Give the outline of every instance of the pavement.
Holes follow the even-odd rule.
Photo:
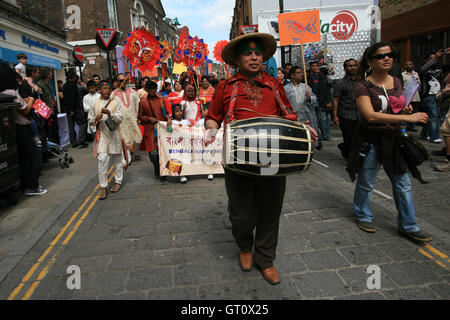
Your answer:
[[[280,273],[281,283],[276,286],[269,285],[255,267],[249,272],[242,272],[238,263],[238,249],[234,243],[227,211],[227,200],[223,176],[215,176],[213,182],[202,176],[189,178],[188,184],[181,184],[174,177],[163,187],[153,176],[153,169],[146,154],[141,154],[142,160],[133,163],[125,173],[122,189],[103,201],[98,200],[98,181],[91,149],[69,149],[76,162],[68,169],[60,169],[53,159],[44,171],[41,181],[49,190],[49,194],[41,197],[21,198],[15,207],[0,206],[0,299],[73,299],[226,300],[331,299],[370,300],[375,299],[404,300],[417,299],[450,300],[449,280],[450,228],[448,186],[450,173],[435,172],[428,163],[421,166],[423,177],[431,184],[422,185],[413,180],[414,200],[420,227],[434,237],[429,245],[417,244],[397,234],[396,227],[397,216],[390,183],[381,169],[371,203],[378,232],[371,234],[361,231],[355,224],[352,209],[354,187],[345,171],[345,163],[336,147],[340,140],[340,131],[332,126],[332,140],[324,142],[324,150],[314,153],[315,162],[306,174],[288,176],[286,194],[280,221],[279,245],[275,265]],[[371,287],[373,276],[373,269],[379,270],[380,282],[378,288]],[[423,142],[429,150],[438,150],[443,146]]]

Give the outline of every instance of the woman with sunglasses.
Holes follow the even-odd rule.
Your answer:
[[[410,172],[400,149],[401,133],[400,122],[414,123],[418,122],[427,123],[428,117],[426,113],[412,113],[412,106],[405,107],[405,99],[402,93],[402,85],[400,79],[389,75],[396,53],[395,48],[388,43],[379,42],[366,49],[362,58],[358,72],[359,80],[355,89],[356,102],[361,115],[357,127],[349,158],[348,171],[353,182],[357,176],[357,182],[354,197],[354,210],[357,225],[361,230],[372,233],[376,231],[375,227],[372,222],[373,218],[369,203],[370,197],[373,191],[380,165],[382,165],[392,184],[394,198],[398,212],[398,232],[402,235],[421,242],[427,242],[433,239],[420,229],[415,218]]]

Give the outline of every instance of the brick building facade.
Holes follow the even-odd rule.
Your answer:
[[[447,15],[450,11],[450,0],[380,0],[380,5],[382,20],[382,40],[392,41],[395,46],[401,51],[401,64],[403,65],[408,60],[413,60],[417,67],[424,63],[424,56],[431,52],[435,52],[439,49],[450,47],[450,20]],[[446,63],[450,62],[448,55],[443,57]]]
[[[110,28],[118,30],[118,46],[123,46],[123,42],[126,38],[128,33],[136,27],[144,26],[149,30],[151,30],[162,39],[168,39],[174,45],[176,45],[178,32],[177,27],[165,21],[166,14],[160,0],[98,0],[94,1],[90,0],[65,0],[66,6],[75,5],[79,6],[81,11],[80,15],[81,19],[80,29],[76,29],[68,31],[68,42],[73,45],[79,45],[84,53],[83,66],[83,79],[88,79],[94,74],[99,74],[101,78],[109,79],[108,64],[105,51],[99,49],[95,42],[96,32],[96,28]],[[119,71],[129,71],[128,67],[124,59],[117,60],[116,50],[110,50],[111,67],[115,63]],[[117,72],[111,69],[113,75]]]
[[[234,12],[230,34],[230,39],[233,39],[241,34],[240,26],[247,25],[251,25],[252,15],[251,0],[236,0],[235,5]]]

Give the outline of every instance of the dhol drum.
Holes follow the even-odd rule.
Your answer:
[[[237,120],[230,123],[225,126],[223,161],[224,168],[240,173],[257,176],[284,176],[297,173],[305,173],[311,164],[313,154],[312,147],[312,140],[307,126],[301,123],[279,118],[258,117],[244,120]]]

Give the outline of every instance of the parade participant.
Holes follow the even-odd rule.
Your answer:
[[[190,121],[191,125],[195,125],[202,117],[202,102],[196,96],[195,89],[193,85],[188,84],[185,88],[185,94],[184,99],[181,103],[183,109],[184,115],[184,119]]]
[[[412,113],[412,106],[404,107],[404,99],[401,81],[389,74],[395,55],[393,47],[389,43],[379,42],[366,49],[362,58],[358,72],[359,81],[356,86],[355,93],[357,106],[362,116],[358,123],[349,157],[347,169],[353,182],[357,176],[353,206],[357,225],[363,231],[372,233],[376,231],[369,202],[380,166],[382,164],[392,183],[394,198],[398,212],[398,232],[402,235],[417,241],[426,242],[433,240],[430,236],[421,230],[416,222],[412,191],[412,186],[409,169],[403,154],[400,150],[401,139],[400,122],[407,122],[412,123],[416,122],[427,123],[428,117],[426,113]]]
[[[98,74],[94,74],[92,77],[92,81],[94,81],[96,86],[98,87],[99,84],[101,80],[100,76]]]
[[[405,66],[405,70],[402,74],[403,84],[403,90],[405,90],[408,86],[412,79],[413,78],[415,78],[420,84],[420,78],[418,74],[414,69],[414,65],[413,61],[407,61]],[[419,92],[417,92],[414,96],[411,102],[411,104],[413,107],[413,113],[419,111],[420,109],[420,99]],[[409,131],[413,131],[413,132],[417,131],[415,128],[415,124],[411,123],[407,123],[407,130]]]
[[[172,107],[172,125],[175,126],[189,126],[191,125],[189,121],[184,119],[183,118],[183,107],[179,104],[174,104]],[[185,183],[187,182],[187,178],[185,176],[181,176],[180,179],[180,183]]]
[[[230,118],[225,116],[229,110],[232,97],[235,105],[234,116],[236,120],[246,119],[264,116],[282,116],[282,108],[289,111],[288,118],[292,120],[297,119],[285,94],[283,87],[273,78],[262,72],[263,62],[268,60],[275,53],[277,45],[272,35],[260,33],[252,33],[235,38],[225,47],[222,53],[223,60],[228,64],[239,68],[239,72],[228,80],[220,83],[215,93],[207,116],[205,125],[208,130],[205,139],[207,145],[213,142],[222,121],[228,122]],[[225,169],[225,182],[229,203],[230,220],[232,224],[232,233],[240,250],[239,257],[241,268],[247,272],[252,268],[253,262],[261,269],[264,279],[274,285],[279,283],[280,279],[277,271],[273,265],[275,259],[278,239],[279,222],[286,186],[286,177],[264,177],[244,175]],[[255,239],[252,231],[256,228]],[[254,258],[252,252],[253,246],[255,250]]]
[[[116,89],[112,94],[116,96],[121,99],[122,103],[124,107],[122,111],[123,113],[123,119],[121,123],[121,131],[127,145],[128,161],[128,165],[130,164],[134,155],[134,144],[138,144],[142,141],[142,136],[138,124],[139,103],[140,101],[138,94],[132,89],[127,87],[127,82],[125,76],[122,74],[118,74],[117,77],[118,80],[122,85],[121,89]],[[127,165],[125,162],[125,166]]]
[[[147,96],[147,91],[145,89],[145,85],[147,81],[150,81],[150,78],[148,77],[145,77],[141,78],[139,82],[140,82],[140,87],[137,93],[140,99],[141,99]]]
[[[203,76],[201,79],[201,86],[199,90],[199,97],[212,97],[213,93],[214,95],[215,90],[211,85],[209,78],[207,76]],[[211,100],[210,98],[209,100]]]
[[[172,86],[171,82],[164,82],[163,88],[162,89],[160,93],[161,96],[164,97],[168,97],[169,95],[172,91]]]
[[[349,59],[344,62],[344,69],[346,73],[345,77],[336,82],[334,89],[333,112],[333,123],[340,126],[344,142],[338,145],[339,148],[343,157],[347,160],[352,144],[353,135],[355,131],[359,116],[355,96],[356,75],[357,69],[357,61],[354,59]]]
[[[83,97],[83,104],[84,110],[88,115],[91,108],[91,107],[95,106],[98,100],[101,96],[99,92],[98,91],[98,85],[95,81],[91,80],[92,81],[88,81],[87,86],[89,93]],[[87,129],[87,133],[90,134],[94,134],[95,132],[95,127],[90,125],[89,125]]]
[[[101,81],[99,84],[101,98],[89,109],[88,118],[89,124],[96,127],[96,135],[94,143],[94,156],[98,161],[98,171],[100,188],[99,200],[106,200],[108,188],[108,180],[107,173],[110,159],[112,159],[115,169],[115,183],[110,191],[114,193],[120,190],[123,177],[123,168],[122,163],[124,146],[124,142],[120,132],[120,125],[123,119],[123,111],[124,107],[120,99],[111,95],[112,89],[112,85],[106,81]],[[115,123],[116,127],[114,130],[111,130],[106,123],[109,118]]]
[[[422,104],[430,119],[428,123],[423,128],[421,134],[421,138],[425,140],[429,139],[433,143],[440,143],[443,141],[439,136],[439,111],[437,106],[436,95],[443,89],[444,73],[443,69],[448,67],[448,65],[443,65],[440,61],[444,54],[442,50],[440,50],[435,53],[431,53],[427,55],[425,60],[426,62],[419,70],[419,74],[422,80],[422,86],[421,91],[423,99]]]
[[[112,86],[113,90],[115,90],[119,88],[120,84],[119,79],[118,81],[117,76],[113,78],[112,82]]]
[[[444,139],[445,147],[444,152],[445,158],[442,163],[436,164],[434,168],[438,171],[445,172],[450,171],[450,108],[449,108],[444,120],[440,129],[442,135]],[[444,81],[446,85],[445,89],[440,93],[445,96],[450,96],[450,72],[446,77]]]
[[[302,68],[298,66],[295,66],[290,69],[290,81],[284,88],[288,99],[294,111],[297,115],[299,121],[308,123],[317,131],[317,120],[316,115],[314,111],[316,105],[318,105],[317,99],[311,88],[302,82],[304,78],[304,74]]]
[[[0,63],[0,93],[16,97],[14,101],[17,105],[14,111],[15,113],[14,119],[20,175],[20,188],[26,196],[43,195],[48,191],[42,187],[39,182],[39,177],[41,169],[41,153],[35,142],[32,131],[31,124],[29,118],[29,113],[33,111],[32,107],[35,101],[33,97],[27,97],[23,98],[18,94],[17,90],[19,86],[17,73],[6,64]]]
[[[184,95],[184,91],[181,85],[180,81],[175,81],[174,86],[174,91],[173,91],[167,96],[170,97],[183,97]]]
[[[171,127],[172,121],[168,114],[164,115],[162,99],[157,94],[157,84],[151,80],[146,83],[145,90],[147,91],[148,95],[140,101],[138,118],[144,128],[144,133],[139,150],[149,152],[150,161],[153,163],[154,169],[154,174],[157,179],[159,179],[161,184],[167,184],[168,182],[166,177],[160,176],[160,168],[157,137],[155,134],[156,124],[160,121],[167,121],[167,126]]]
[[[307,77],[308,79],[308,83],[316,97],[317,97],[318,104],[314,106],[314,110],[317,122],[316,128],[319,135],[319,142],[318,149],[320,150],[322,147],[322,141],[324,137],[323,130],[320,121],[320,112],[322,108],[325,108],[328,103],[330,103],[327,99],[327,79],[324,75],[320,73],[319,65],[317,61],[311,61],[309,65],[309,72]]]

